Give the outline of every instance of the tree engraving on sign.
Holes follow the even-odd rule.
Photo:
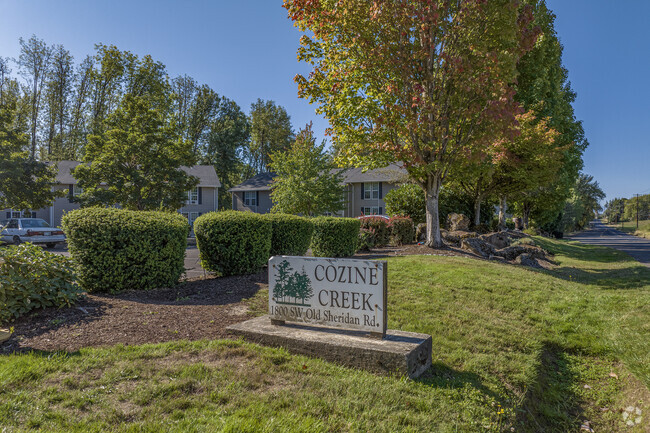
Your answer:
[[[310,279],[305,271],[304,266],[301,272],[295,271],[285,259],[278,266],[278,276],[275,284],[273,287],[273,296],[276,303],[281,304],[309,307],[312,305],[304,302],[313,296],[313,290]]]

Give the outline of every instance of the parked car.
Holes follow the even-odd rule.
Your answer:
[[[386,215],[361,215],[356,218],[362,220],[364,219],[371,218],[379,218],[383,219],[387,221],[390,220],[390,217]]]
[[[65,236],[62,230],[58,228],[52,228],[45,220],[38,218],[13,218],[8,221],[0,234],[4,242],[12,242],[17,245],[23,242],[30,242],[36,244],[44,244],[49,248],[54,248],[56,244],[65,242]]]

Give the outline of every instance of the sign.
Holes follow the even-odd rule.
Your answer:
[[[387,262],[383,261],[282,256],[274,256],[269,261],[269,314],[272,320],[278,322],[294,322],[355,330],[367,331],[375,334],[386,335]]]

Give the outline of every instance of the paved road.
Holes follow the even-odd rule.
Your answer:
[[[633,236],[607,226],[600,222],[600,220],[596,220],[591,223],[592,228],[577,233],[568,237],[568,239],[582,242],[588,244],[610,247],[625,252],[646,266],[650,267],[650,240]]]
[[[202,277],[205,273],[203,269],[200,264],[199,256],[199,252],[196,246],[189,246],[186,250],[185,260],[186,276],[188,278]],[[48,249],[48,251],[54,252],[58,254],[69,256],[69,252],[68,252],[66,247],[62,245],[58,245],[55,249]]]

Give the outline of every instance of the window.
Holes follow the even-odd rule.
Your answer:
[[[364,196],[363,194],[364,199],[379,199],[379,182],[372,182],[370,183],[364,183]]]
[[[187,204],[199,204],[199,196],[198,187],[197,187],[187,192],[188,193]]]
[[[249,206],[256,206],[258,205],[257,200],[257,191],[245,191],[244,194],[244,205]]]
[[[77,197],[78,196],[82,193],[83,193],[83,188],[82,188],[77,185],[73,185],[73,197]]]
[[[378,207],[362,207],[363,215],[379,215],[380,213],[380,208]]]

